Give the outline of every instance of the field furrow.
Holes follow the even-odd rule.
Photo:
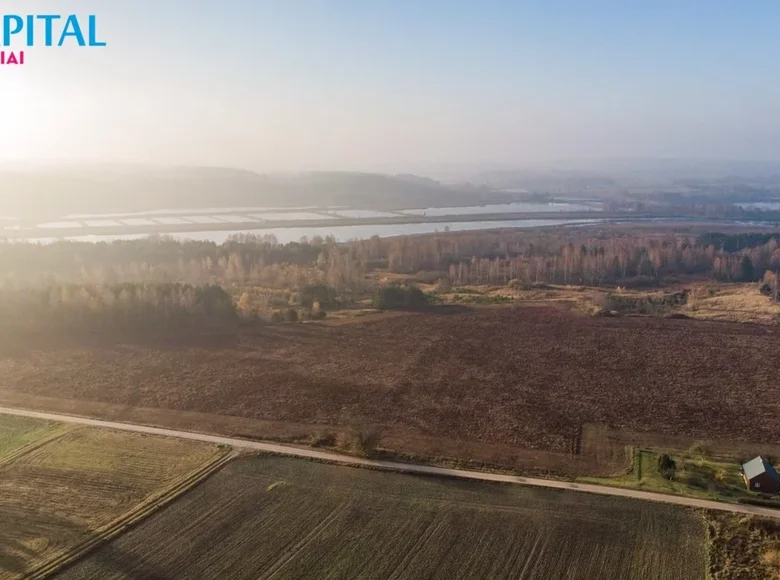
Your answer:
[[[198,487],[140,525],[102,547],[57,577],[63,580],[126,579],[144,577],[230,578],[237,580],[271,577],[278,579],[401,579],[432,578],[446,580],[471,578],[547,580],[551,578],[583,579],[604,578],[667,580],[700,580],[704,569],[704,522],[697,513],[674,507],[629,500],[556,491],[369,471],[280,457],[241,457]]]
[[[120,529],[125,519],[169,489],[224,453],[213,446],[194,442],[89,428],[59,431],[55,425],[38,432],[39,438],[17,448],[9,460],[0,465],[0,522],[12,522],[0,526],[0,580],[26,577],[34,571],[48,569],[49,564],[66,560],[74,550],[82,550],[94,540],[107,534],[114,522]],[[6,423],[6,417],[1,417],[0,427]]]

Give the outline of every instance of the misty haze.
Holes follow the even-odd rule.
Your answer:
[[[0,12],[0,579],[307,579],[762,580],[780,577],[780,84],[776,77],[780,7],[776,2],[551,0],[544,2],[272,0],[4,0]]]

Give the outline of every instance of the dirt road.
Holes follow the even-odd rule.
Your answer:
[[[648,501],[652,501],[689,507],[780,519],[780,510],[755,506],[727,503],[596,485],[524,477],[484,472],[462,470],[388,461],[359,458],[305,448],[233,438],[126,423],[106,421],[75,416],[0,407],[0,414],[12,415],[47,420],[193,440],[225,445],[241,449],[246,449],[303,458],[314,459],[347,465],[407,473],[451,477],[483,481],[517,484],[530,486],[622,497]]]

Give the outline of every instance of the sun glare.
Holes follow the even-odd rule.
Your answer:
[[[36,93],[33,89],[32,84],[24,70],[4,70],[0,76],[0,158],[5,159],[11,158],[16,159],[30,156],[35,153],[36,135],[41,132],[40,121],[36,115]]]

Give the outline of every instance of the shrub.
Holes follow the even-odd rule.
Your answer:
[[[442,278],[437,281],[436,290],[440,292],[449,292],[453,289],[452,283],[449,278]]]
[[[702,474],[698,473],[694,473],[689,475],[687,479],[687,484],[691,487],[703,490],[709,490],[710,482],[704,478]],[[674,475],[673,473],[672,476],[666,479],[673,479]]]
[[[403,286],[392,284],[378,289],[373,299],[373,306],[380,310],[412,310],[421,309],[427,307],[431,301],[430,297],[426,294],[418,287],[413,285]]]
[[[656,278],[648,276],[637,275],[629,278],[621,278],[616,281],[616,284],[625,288],[631,288],[633,289],[655,287],[659,285]]]
[[[676,470],[676,463],[672,457],[667,454],[661,454],[658,459],[658,469],[660,474],[666,479],[672,480],[674,478]]]
[[[309,314],[309,318],[312,320],[321,320],[325,319],[327,315],[326,311],[322,310],[312,310]]]
[[[458,294],[479,295],[481,295],[481,292],[477,290],[466,287],[455,287],[454,289],[453,287],[453,292]]]
[[[755,281],[756,275],[754,264],[750,258],[745,255],[741,260],[739,264],[740,280],[746,282],[750,282]]]
[[[496,295],[469,295],[461,297],[456,296],[455,298],[459,298],[460,302],[471,304],[496,304],[512,302],[512,298],[506,296]]]
[[[370,457],[375,454],[378,445],[381,439],[380,431],[376,428],[357,423],[352,426],[347,430],[339,432],[335,439],[335,444],[337,448],[345,452],[364,457]]]
[[[430,284],[436,284],[438,283],[447,276],[446,272],[438,270],[423,270],[415,273],[413,281],[417,283]]]
[[[364,428],[357,431],[355,442],[355,452],[360,455],[365,457],[369,457],[374,454],[381,438],[379,431],[372,428]]]
[[[759,284],[759,290],[762,294],[770,297],[777,302],[780,297],[780,281],[775,273],[768,270]]]
[[[317,431],[311,434],[311,438],[310,445],[314,447],[331,447],[335,445],[337,440],[336,435],[332,432],[327,432]]]
[[[273,295],[268,298],[267,305],[273,307],[285,307],[289,305],[289,299],[285,298],[284,296]]]
[[[315,302],[318,302],[321,309],[335,306],[337,302],[337,291],[333,288],[323,284],[317,285],[307,285],[302,288],[299,296],[301,305],[311,309]]]
[[[662,314],[673,308],[686,304],[689,293],[687,290],[660,295],[638,296],[625,296],[613,293],[607,293],[605,300],[605,309],[614,310],[623,314]]]
[[[691,456],[698,457],[712,457],[712,450],[708,443],[704,441],[697,441],[688,449],[687,454]]]
[[[619,317],[620,315],[619,311],[607,310],[602,308],[598,308],[593,311],[593,316],[598,317]]]

